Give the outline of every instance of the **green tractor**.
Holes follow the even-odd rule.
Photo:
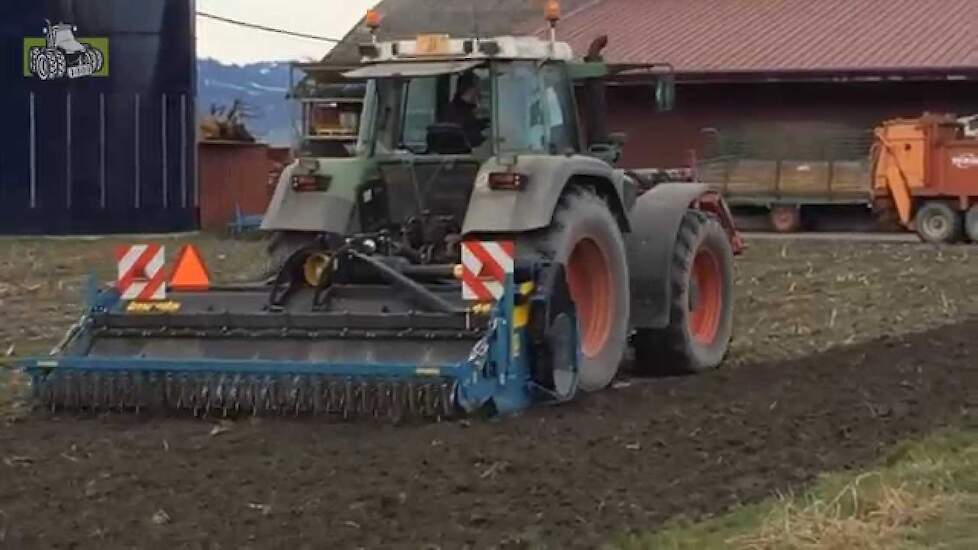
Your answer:
[[[262,227],[273,234],[270,252],[274,273],[299,249],[332,237],[386,229],[399,236],[420,263],[458,263],[458,243],[466,238],[514,238],[521,256],[545,258],[563,263],[582,324],[582,387],[590,391],[606,386],[616,374],[630,336],[636,349],[638,368],[662,371],[695,371],[717,366],[727,350],[732,323],[731,258],[741,245],[721,198],[696,184],[651,184],[636,174],[615,168],[625,136],[606,132],[603,80],[613,69],[599,61],[575,60],[567,44],[524,37],[457,40],[438,35],[411,40],[362,45],[364,67],[345,74],[349,79],[368,82],[356,157],[347,159],[300,157],[282,176]],[[469,103],[481,128],[452,115],[467,83],[477,82]],[[654,99],[667,108],[672,101],[671,74],[661,72]]]
[[[346,158],[302,156],[283,172],[262,228],[275,233],[275,272],[268,282],[241,287],[171,292],[166,308],[124,301],[117,292],[103,291],[92,299],[89,311],[55,356],[28,363],[38,400],[51,407],[141,409],[161,407],[224,412],[442,417],[485,410],[505,415],[542,402],[567,401],[582,391],[598,391],[612,384],[631,344],[638,373],[692,373],[718,367],[727,352],[733,327],[733,258],[742,245],[723,200],[704,185],[656,183],[615,167],[625,137],[605,131],[604,81],[610,70],[592,50],[587,60],[575,59],[568,44],[529,37],[463,38],[434,35],[408,40],[363,44],[363,65],[345,76],[367,84],[354,156]],[[671,75],[662,74],[657,99],[671,104]]]

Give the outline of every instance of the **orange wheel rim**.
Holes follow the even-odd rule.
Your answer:
[[[703,249],[697,252],[693,262],[690,285],[689,307],[690,313],[688,322],[690,331],[696,340],[704,344],[712,344],[717,336],[723,303],[722,277],[719,262],[716,257],[711,251]]]
[[[614,316],[612,295],[613,289],[610,267],[606,256],[597,243],[588,237],[580,241],[574,246],[567,263],[567,277],[571,295],[575,303],[581,331],[581,346],[583,354],[587,357],[592,358],[599,354],[604,347],[609,337]]]

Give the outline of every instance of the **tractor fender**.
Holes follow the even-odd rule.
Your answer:
[[[365,177],[370,165],[362,158],[326,158],[297,160],[283,170],[263,219],[261,229],[267,231],[291,231],[346,234],[350,226],[356,202],[356,190]],[[330,178],[329,188],[325,191],[296,191],[291,187],[292,175],[311,173]],[[310,170],[302,165],[315,162],[316,168]]]
[[[640,196],[628,214],[631,230],[625,237],[631,292],[631,324],[634,329],[662,328],[668,325],[671,294],[670,279],[673,253],[679,230],[684,216],[692,206],[714,214],[730,236],[733,248],[738,252],[741,245],[740,240],[731,222],[725,205],[717,194],[704,184],[694,183],[662,183]]]
[[[494,157],[483,164],[476,178],[463,226],[463,233],[489,233],[526,232],[544,228],[550,225],[559,199],[567,186],[580,184],[590,186],[607,201],[621,222],[623,231],[628,229],[623,205],[624,173],[596,158],[580,155],[519,155],[514,162],[501,162],[499,157]],[[520,190],[501,190],[489,188],[488,182],[490,173],[513,171],[529,177],[526,187]]]

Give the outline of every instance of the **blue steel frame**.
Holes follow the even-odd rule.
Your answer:
[[[47,376],[56,371],[70,371],[74,373],[101,372],[215,373],[251,375],[318,375],[350,377],[407,378],[442,377],[454,379],[457,383],[455,402],[462,411],[469,413],[482,409],[501,415],[517,413],[537,403],[554,400],[553,394],[533,383],[531,373],[532,363],[526,326],[513,329],[516,297],[516,286],[510,273],[504,283],[504,295],[494,306],[491,312],[490,328],[465,361],[420,369],[417,365],[384,363],[341,363],[265,360],[185,359],[57,355],[24,360],[20,365],[31,377],[35,387],[43,384]],[[93,296],[89,293],[89,310],[110,310],[119,305],[118,295],[112,288]],[[86,338],[85,329],[73,337]]]

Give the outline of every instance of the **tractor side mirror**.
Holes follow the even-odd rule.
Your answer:
[[[656,84],[655,95],[656,106],[659,111],[667,112],[674,110],[676,92],[675,79],[673,74],[665,74],[660,77]]]

